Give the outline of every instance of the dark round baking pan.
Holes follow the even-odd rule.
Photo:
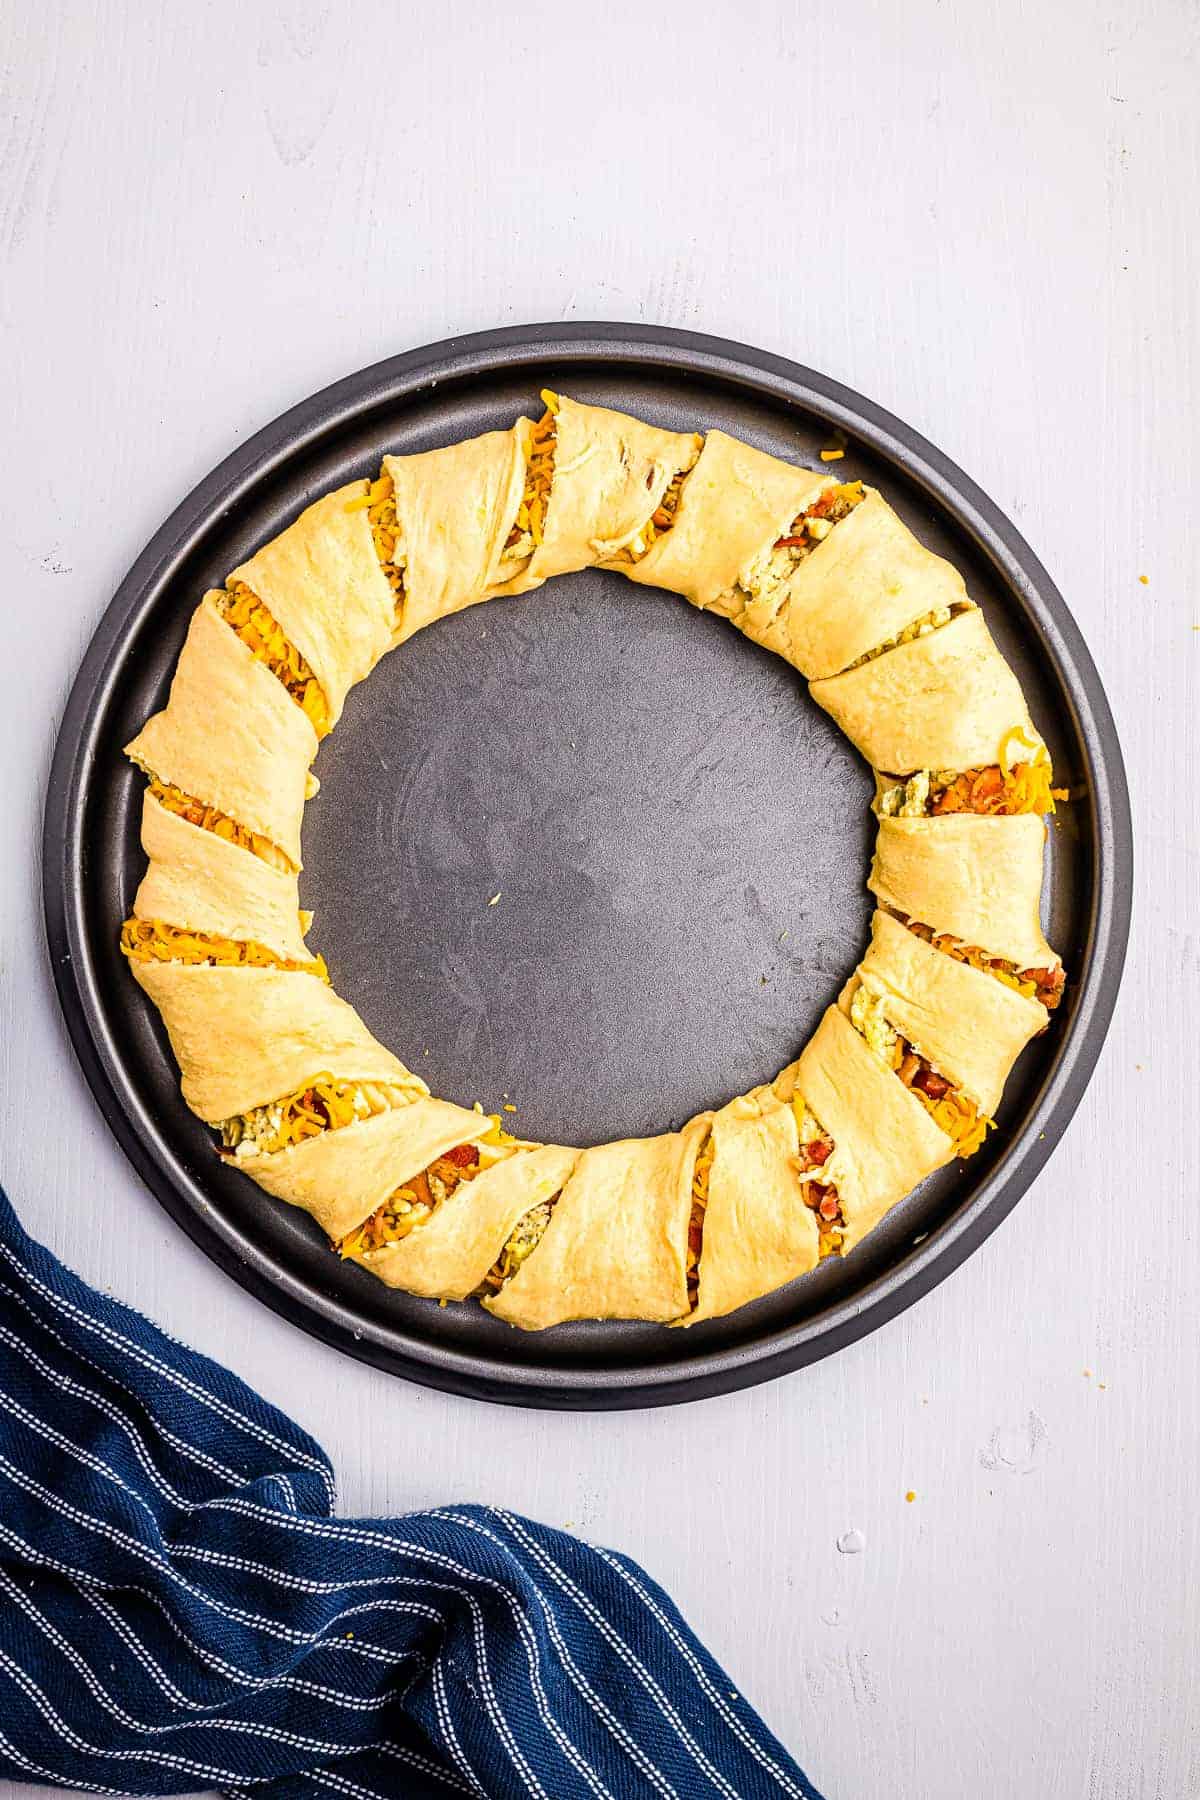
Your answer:
[[[914,1303],[991,1233],[1040,1170],[1079,1101],[1099,1052],[1115,999],[1129,926],[1132,860],[1127,788],[1110,711],[1081,634],[1047,574],[1007,518],[932,444],[864,398],[802,366],[728,341],[650,327],[579,324],[488,331],[397,356],[305,400],[235,451],[178,507],[137,560],[101,622],[70,695],[51,772],[44,832],[45,909],[55,978],[75,1050],[114,1133],[156,1197],[214,1260],[283,1316],[351,1354],[412,1379],[481,1398],[540,1406],[607,1408],[671,1403],[752,1384],[830,1354]],[[837,472],[877,482],[925,541],[957,562],[1023,683],[1071,801],[1051,827],[1045,923],[1072,976],[1065,1007],[1015,1070],[987,1149],[925,1183],[856,1251],[728,1318],[683,1331],[635,1324],[578,1324],[524,1336],[470,1304],[441,1307],[396,1293],[332,1255],[317,1227],[220,1164],[209,1133],[185,1110],[160,1024],[121,964],[117,935],[143,867],[137,838],[142,784],[120,747],[163,700],[196,598],[324,489],[376,469],[382,452],[426,450],[537,412],[544,385],[678,429],[721,426],[772,452],[811,464],[833,436],[847,445]],[[306,811],[303,894],[338,989],[438,1093],[518,1109],[505,1119],[524,1135],[584,1143],[662,1129],[771,1075],[794,1055],[857,958],[868,932],[869,774],[789,668],[683,603],[595,571],[557,579],[534,595],[467,611],[419,635],[356,691],[318,764],[323,791]]]

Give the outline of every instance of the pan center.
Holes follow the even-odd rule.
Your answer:
[[[508,1112],[505,1125],[522,1135],[584,1144],[663,1130],[772,1076],[802,1045],[867,937],[870,777],[789,667],[750,644],[723,621],[596,570],[563,577],[528,597],[470,609],[418,634],[352,694],[335,737],[317,761],[322,793],[306,809],[302,902],[317,914],[310,942],[325,953],[334,982],[376,1034],[440,1094]]]

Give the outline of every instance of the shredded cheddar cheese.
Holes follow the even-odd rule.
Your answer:
[[[382,1083],[339,1083],[325,1072],[303,1088],[223,1122],[220,1127],[224,1146],[238,1155],[272,1154],[297,1145],[328,1130],[335,1130],[419,1099],[420,1091]]]
[[[122,952],[131,959],[213,966],[245,966],[311,973],[326,983],[330,979],[323,956],[304,961],[285,958],[258,942],[227,939],[213,934],[187,930],[161,921],[130,918],[123,923],[120,941]]]
[[[306,660],[288,638],[265,604],[242,582],[230,582],[219,603],[224,618],[259,661],[269,668],[308,717],[319,737],[326,736],[330,728],[328,707],[323,690]]]
[[[556,418],[559,408],[559,398],[549,390],[542,390],[541,397],[546,409],[531,435],[524,491],[505,548],[508,555],[518,558],[528,557],[542,543],[552,489],[556,443]]]
[[[393,593],[397,625],[401,622],[404,606],[404,580],[403,557],[398,554],[399,527],[395,506],[394,483],[386,472],[370,483],[366,495],[347,503],[347,511],[366,510],[378,561]]]

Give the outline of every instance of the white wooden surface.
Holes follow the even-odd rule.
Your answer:
[[[660,12],[641,4],[354,8],[231,2],[139,9],[101,0],[8,0],[0,20],[0,317],[5,415],[1,455],[0,1173],[28,1225],[85,1274],[230,1363],[329,1446],[347,1510],[385,1512],[462,1498],[497,1500],[631,1551],[664,1583],[832,1800],[1033,1796],[1172,1800],[1200,1793],[1200,1703],[1197,1699],[1198,1130],[1197,494],[1199,13],[1184,0],[1007,4],[872,0],[819,12],[772,0],[707,0]],[[1014,516],[1064,587],[1110,688],[1129,762],[1140,846],[1132,959],[1107,1053],[1067,1138],[1027,1201],[965,1269],[917,1309],[829,1364],[752,1392],[659,1414],[589,1417],[498,1413],[379,1377],[318,1346],[240,1294],[168,1222],[125,1166],[74,1065],[52,995],[39,921],[39,814],[57,719],[80,654],[118,579],[163,514],[235,441],[320,384],[396,349],[486,324],[575,317],[649,320],[715,331],[795,355],[873,396],[933,436]],[[851,1527],[866,1537],[858,1555],[836,1548]]]

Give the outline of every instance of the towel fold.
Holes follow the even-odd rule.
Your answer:
[[[333,1469],[317,1443],[225,1369],[170,1339],[138,1314],[89,1288],[24,1233],[0,1189],[0,1775],[106,1793],[161,1795],[215,1788],[277,1800],[466,1795],[573,1797],[820,1797],[689,1629],[670,1600],[631,1560],[497,1508],[458,1505],[386,1520],[335,1518]]]

